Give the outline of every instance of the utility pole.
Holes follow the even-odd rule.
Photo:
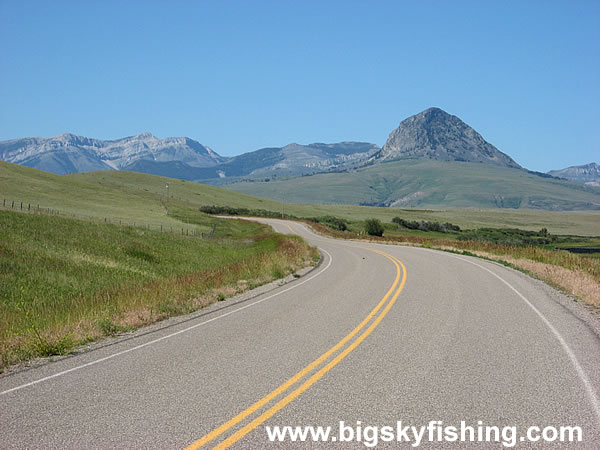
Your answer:
[[[169,190],[169,185],[170,184],[166,183],[166,199],[165,204],[166,214],[168,217],[168,208]]]

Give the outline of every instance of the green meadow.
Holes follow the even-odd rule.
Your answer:
[[[549,211],[537,209],[483,208],[431,208],[425,209],[326,204],[293,203],[284,195],[284,201],[261,198],[213,186],[139,173],[114,171],[74,174],[63,176],[48,173],[0,161],[0,199],[15,200],[56,209],[66,213],[89,215],[103,220],[104,217],[169,226],[181,226],[181,221],[172,215],[165,216],[165,202],[172,213],[178,207],[185,209],[209,205],[276,211],[301,217],[317,217],[331,215],[354,221],[362,221],[374,217],[389,223],[396,215],[411,220],[424,220],[455,223],[464,229],[487,227],[505,227],[532,230],[547,228],[551,233],[590,236],[600,236],[600,211]],[[315,203],[327,195],[327,190],[321,189],[314,192]],[[271,195],[276,195],[279,184],[271,182],[263,185],[271,185]],[[169,198],[166,202],[166,187],[169,183]],[[208,223],[201,231],[209,231]],[[300,177],[308,181],[314,177]]]
[[[12,208],[12,202],[0,210],[0,370],[16,362],[34,357],[68,353],[77,345],[105,336],[137,328],[171,316],[190,312],[253,287],[290,274],[318,260],[318,252],[296,237],[279,235],[266,226],[251,222],[219,219],[202,213],[187,201],[174,197],[167,201],[142,185],[119,186],[101,179],[96,184],[74,177],[62,177],[2,163],[2,195],[19,199],[18,208]],[[28,205],[22,213],[20,206],[21,198]],[[214,226],[214,235],[207,236]]]
[[[600,189],[577,184],[563,180],[539,176],[524,170],[507,168],[493,165],[452,161],[407,160],[382,163],[340,173],[328,173],[290,178],[272,177],[268,179],[251,180],[223,186],[242,193],[291,202],[301,202],[335,204],[359,204],[423,209],[474,208],[511,210],[532,209],[554,211],[600,210]]]

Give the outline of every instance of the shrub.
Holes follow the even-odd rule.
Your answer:
[[[384,227],[378,219],[367,219],[365,222],[365,230],[368,235],[377,236],[383,236],[384,231]]]
[[[446,223],[442,224],[438,222],[422,221],[408,221],[403,219],[399,217],[392,218],[392,222],[396,223],[401,226],[408,229],[426,231],[433,231],[445,233],[451,231],[460,232],[461,230],[459,226],[450,223]]]
[[[199,210],[204,213],[214,215],[237,215],[261,217],[278,218],[282,218],[282,213],[280,212],[261,209],[233,208],[235,207],[210,205],[200,206]],[[289,214],[284,214],[283,217],[290,219],[297,219],[297,217]]]
[[[348,221],[344,219],[333,216],[324,216],[320,217],[317,217],[309,219],[315,222],[323,224],[337,230],[341,231],[345,231],[348,229],[347,224],[348,226]]]

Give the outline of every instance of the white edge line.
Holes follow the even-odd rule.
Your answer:
[[[306,279],[283,290],[261,299],[220,315],[178,331],[142,344],[136,346],[90,362],[57,373],[25,384],[0,392],[0,396],[59,377],[78,370],[97,364],[125,354],[131,352],[173,337],[209,323],[233,314],[258,304],[296,288],[324,273],[331,265],[333,259],[330,253],[323,249],[319,249],[329,256],[329,262],[323,269],[316,274]]]
[[[491,270],[473,261],[453,255],[447,255],[474,265],[488,272],[500,280],[519,296],[537,315],[554,335],[569,358],[585,388],[588,399],[596,415],[596,419],[600,424],[600,402],[590,381],[577,359],[574,353],[558,331],[549,321],[527,298],[508,282]]]

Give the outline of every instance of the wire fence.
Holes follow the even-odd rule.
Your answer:
[[[67,211],[41,206],[38,204],[16,200],[2,199],[2,209],[19,212],[64,217],[85,220],[93,222],[132,227],[175,234],[179,234],[183,236],[199,237],[205,239],[209,239],[213,237],[216,229],[216,224],[212,224],[212,229],[208,232],[200,232],[197,227],[181,226],[173,226],[173,224],[153,223],[146,223],[125,218],[77,214]]]

